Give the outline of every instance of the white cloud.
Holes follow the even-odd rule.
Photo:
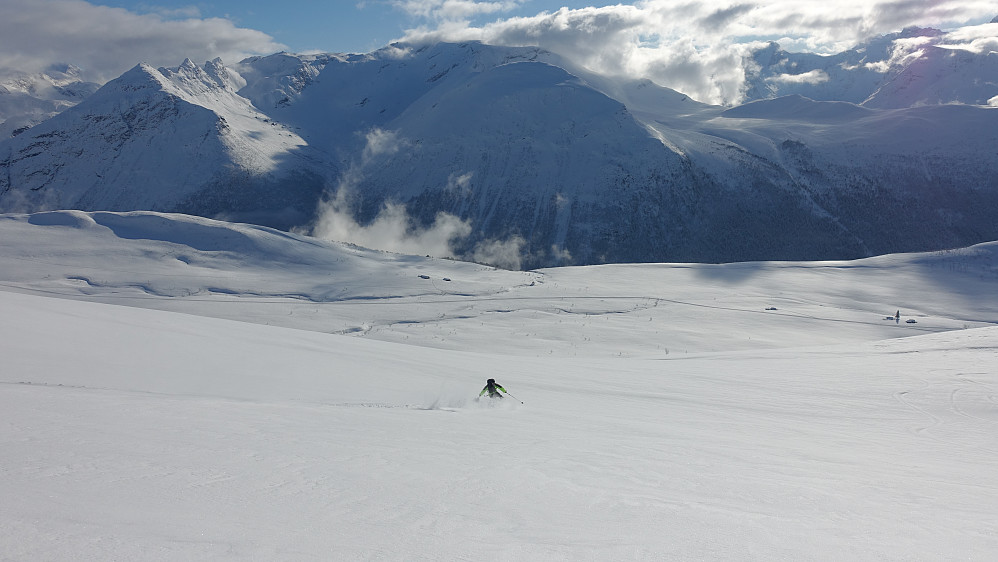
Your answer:
[[[560,192],[555,194],[555,205],[559,210],[563,210],[571,205],[571,200]]]
[[[739,100],[744,82],[744,55],[753,47],[778,38],[783,45],[806,46],[810,51],[822,53],[840,52],[871,36],[897,31],[911,25],[949,27],[992,18],[995,8],[992,1],[960,0],[842,0],[835,2],[801,2],[797,0],[721,0],[709,3],[677,0],[646,0],[598,8],[562,9],[526,17],[512,17],[475,25],[466,21],[467,15],[448,10],[444,1],[430,0],[418,3],[423,10],[410,12],[426,19],[426,25],[410,30],[404,39],[417,42],[480,40],[489,44],[519,46],[538,45],[594,70],[647,78],[706,102],[729,103]]]
[[[453,215],[441,212],[437,215],[433,224],[427,228],[421,228],[413,224],[404,206],[396,203],[386,203],[374,221],[362,226],[353,218],[345,199],[338,194],[322,204],[319,218],[310,234],[315,237],[351,243],[369,248],[415,255],[431,255],[439,257],[455,257],[452,248],[452,243],[467,237],[471,232],[470,224]]]
[[[462,174],[452,173],[448,178],[448,182],[445,190],[452,193],[463,194],[471,194],[471,181],[474,175],[474,171]]]
[[[865,63],[863,67],[875,72],[883,74],[888,72],[891,67],[889,61],[878,61],[874,62]]]
[[[991,23],[983,25],[965,27],[946,35],[944,43],[938,46],[949,48],[966,50],[979,54],[998,53],[998,23]]]
[[[308,234],[320,238],[357,244],[365,247],[410,254],[427,254],[452,258],[451,239],[466,237],[470,232],[470,226],[456,217],[442,213],[436,217],[435,223],[428,229],[418,228],[412,221],[403,205],[389,202],[384,205],[376,218],[370,224],[362,225],[354,218],[351,203],[357,188],[364,179],[366,167],[382,157],[389,157],[399,151],[407,142],[395,131],[374,128],[363,134],[365,142],[359,161],[354,162],[344,171],[334,192],[320,202],[316,221]]]
[[[521,269],[523,252],[525,241],[521,236],[513,236],[505,240],[489,240],[478,243],[470,256],[471,260],[479,263],[483,263],[506,269],[515,270]]]
[[[82,68],[86,79],[101,82],[114,78],[142,61],[154,66],[175,66],[186,58],[202,62],[219,56],[225,61],[237,61],[253,54],[269,54],[285,48],[261,31],[236,27],[231,21],[218,18],[199,19],[196,11],[173,12],[168,14],[138,14],[124,9],[98,6],[82,0],[0,0],[0,68],[34,73],[42,71],[53,63],[71,63]],[[178,16],[195,16],[182,19],[170,19]]]
[[[911,38],[903,38],[895,40],[892,45],[891,57],[888,62],[890,66],[897,65],[905,65],[923,56],[925,47],[939,41],[930,37],[913,37]]]
[[[568,265],[572,264],[573,259],[571,253],[566,249],[560,247],[556,245],[552,245],[551,250],[551,259],[557,263],[568,264]]]
[[[171,9],[159,6],[152,6],[149,11],[165,18],[174,19],[185,18],[183,19],[197,18],[201,18],[201,10],[196,6],[184,6]]]
[[[819,68],[808,72],[797,74],[782,74],[768,79],[769,81],[790,84],[818,84],[826,82],[830,79],[827,73]]]
[[[392,4],[412,16],[435,20],[462,20],[482,15],[508,11],[515,8],[522,3],[522,0],[489,1],[471,0],[393,0]]]
[[[366,143],[362,155],[362,159],[361,166],[366,166],[377,157],[394,155],[406,145],[408,142],[401,138],[396,131],[385,130],[375,127],[365,134]]]
[[[427,228],[420,227],[413,222],[404,205],[391,202],[385,203],[376,218],[368,224],[361,224],[355,219],[351,203],[357,186],[364,180],[363,164],[356,163],[343,173],[335,192],[320,202],[315,223],[303,233],[319,238],[356,244],[369,248],[415,255],[431,255],[439,257],[455,257],[452,244],[467,237],[471,232],[470,223],[450,214],[441,212],[435,218],[434,223]],[[384,135],[368,135],[375,143],[384,141]],[[365,161],[370,153],[365,149]]]
[[[472,235],[472,223],[447,212],[439,212],[431,225],[424,227],[416,224],[403,204],[386,202],[373,221],[363,225],[356,219],[352,203],[358,188],[365,179],[365,171],[368,167],[384,165],[385,160],[410,144],[395,131],[374,128],[363,134],[365,145],[358,161],[352,163],[343,173],[335,190],[320,202],[316,220],[310,229],[300,229],[302,233],[319,238],[356,244],[369,248],[406,254],[466,259],[509,269],[520,269],[525,241],[517,235],[505,240],[488,240],[477,243],[469,254],[459,255],[455,247],[464,242]],[[469,172],[464,174],[450,174],[445,190],[469,190],[473,174]]]

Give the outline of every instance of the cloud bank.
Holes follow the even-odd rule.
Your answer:
[[[771,40],[790,50],[824,53],[840,52],[872,36],[898,31],[907,26],[932,26],[945,29],[972,23],[983,23],[996,15],[994,1],[958,0],[841,0],[834,2],[802,2],[798,0],[720,0],[713,2],[674,0],[648,0],[610,6],[569,9],[475,23],[470,3],[495,11],[505,2],[462,2],[463,12],[447,0],[412,1],[396,3],[414,16],[425,19],[425,24],[408,31],[403,39],[412,42],[477,40],[496,45],[522,46],[535,45],[545,48],[598,72],[648,78],[705,102],[722,104],[739,102],[744,82],[744,55]],[[988,45],[987,38],[977,38],[977,49]],[[507,13],[517,6],[508,6]]]
[[[946,29],[981,23],[951,39],[955,47],[980,51],[996,49],[998,33],[989,22],[998,10],[993,0],[839,0],[835,2],[788,0],[641,0],[603,7],[567,8],[533,14],[530,0],[386,0],[380,4],[405,13],[417,24],[399,39],[412,42],[478,40],[495,45],[540,46],[598,72],[646,78],[709,103],[739,103],[745,84],[745,54],[772,40],[789,51],[837,53],[873,36],[898,31],[907,26],[930,26]],[[270,54],[287,48],[262,31],[240,28],[225,18],[202,18],[195,6],[140,15],[124,9],[98,6],[83,0],[0,0],[0,78],[7,69],[37,73],[56,63],[71,63],[84,69],[83,79],[103,83],[142,61],[155,66],[172,66],[188,57],[198,62],[219,57],[231,63],[251,55]],[[343,10],[357,9],[362,3],[342,6]]]
[[[445,21],[462,19],[504,12],[514,9],[523,4],[524,0],[483,1],[479,0],[394,0],[390,2],[396,7],[412,16],[432,20]]]
[[[254,54],[271,54],[285,48],[263,32],[237,27],[229,20],[217,18],[200,19],[196,10],[189,9],[171,13],[139,14],[122,9],[94,5],[82,0],[0,0],[0,72],[4,69],[32,73],[41,72],[54,63],[71,63],[83,69],[85,80],[101,82],[114,78],[140,62],[156,66],[174,66],[186,58],[203,61],[220,57],[225,61],[237,61]]]

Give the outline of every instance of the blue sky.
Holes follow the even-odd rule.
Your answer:
[[[303,0],[279,1],[213,0],[209,1],[135,0],[92,1],[92,4],[121,8],[140,14],[155,14],[169,18],[226,18],[238,26],[262,31],[294,52],[318,51],[327,52],[369,52],[405,35],[405,30],[428,23],[427,19],[409,13],[394,3],[383,0]],[[524,0],[508,9],[471,18],[469,23],[478,24],[502,18],[533,16],[545,11],[553,12],[562,7],[574,9],[590,6],[599,7],[617,4],[621,2],[546,0]]]

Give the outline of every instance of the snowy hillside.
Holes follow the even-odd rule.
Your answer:
[[[185,560],[468,559],[501,560],[829,560],[938,559],[989,560],[998,549],[996,534],[998,383],[998,245],[842,262],[610,265],[511,273],[466,263],[374,252],[261,228],[180,215],[63,212],[0,216],[0,398],[3,459],[0,558],[22,560],[101,559]],[[496,378],[511,395],[496,404],[474,401],[487,378]]]
[[[850,262],[765,262],[719,265],[625,265],[560,268],[528,272],[499,270],[477,264],[378,252],[262,228],[178,215],[64,211],[26,215],[4,215],[0,230],[9,244],[3,248],[3,286],[112,304],[147,307],[255,322],[458,350],[474,348],[473,342],[488,338],[516,353],[571,356],[596,352],[662,358],[675,353],[735,350],[873,340],[925,332],[985,326],[998,316],[998,300],[987,296],[998,279],[996,243],[942,253],[879,257]],[[918,323],[899,327],[882,319],[899,308]],[[749,328],[764,316],[778,316],[782,322]],[[817,302],[806,294],[813,284],[825,288]],[[509,330],[501,344],[493,330],[499,325]],[[928,299],[942,282],[947,292]],[[655,326],[655,330],[632,330],[634,324]],[[589,340],[604,341],[604,346],[587,346]],[[716,335],[708,341],[698,334],[702,331]],[[702,319],[707,311],[717,326]]]
[[[596,75],[542,49],[479,44],[392,45],[365,55],[275,55],[248,59],[227,67],[220,61],[157,70],[141,64],[73,108],[0,144],[0,211],[23,212],[57,209],[177,212],[259,224],[363,244],[430,233],[439,243],[422,251],[400,243],[377,246],[525,268],[571,264],[841,259],[959,247],[998,239],[998,226],[990,209],[998,208],[998,111],[986,104],[998,93],[998,67],[986,41],[998,23],[950,32],[911,28],[833,56],[792,55],[772,46],[754,54],[747,83],[749,102],[737,107],[709,106],[651,82]],[[369,235],[384,224],[390,234]]]

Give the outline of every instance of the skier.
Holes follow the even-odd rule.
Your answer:
[[[493,379],[488,379],[486,385],[480,393],[479,397],[483,396],[487,391],[490,398],[503,398],[502,394],[499,391],[506,393],[507,391]]]
[[[895,316],[896,324],[899,324],[900,315],[900,311],[898,309]]]

